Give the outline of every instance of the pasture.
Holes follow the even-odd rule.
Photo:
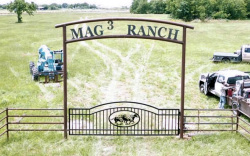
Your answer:
[[[181,46],[176,44],[157,41],[138,39],[105,39],[73,43],[68,45],[68,108],[88,108],[103,103],[115,101],[135,101],[145,103],[162,108],[180,108],[181,58]],[[46,85],[32,81],[28,66],[30,61],[36,62],[38,58],[38,48],[42,45],[46,45],[52,50],[62,49],[62,30],[53,27],[57,24],[84,19],[88,19],[108,17],[139,17],[166,20],[183,23],[183,21],[173,20],[167,15],[137,15],[126,13],[62,12],[54,13],[37,13],[33,16],[23,15],[24,23],[17,24],[15,15],[0,15],[0,110],[11,108],[63,108],[63,88],[62,83],[54,85]],[[250,154],[249,142],[239,134],[233,133],[217,133],[195,136],[188,140],[180,140],[175,137],[95,137],[69,136],[69,140],[64,140],[62,132],[11,132],[9,141],[6,141],[5,136],[0,138],[0,155],[246,155]],[[213,96],[207,97],[199,92],[198,82],[200,74],[225,69],[235,69],[243,71],[249,71],[250,63],[244,63],[214,64],[209,60],[215,51],[233,52],[238,49],[244,44],[250,44],[250,20],[244,20],[238,21],[216,20],[204,22],[196,21],[185,23],[195,27],[195,30],[187,30],[186,78],[185,108],[218,108],[219,99]],[[118,22],[117,27],[122,26]]]

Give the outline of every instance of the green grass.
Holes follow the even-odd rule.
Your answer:
[[[127,100],[141,102],[164,108],[180,108],[181,46],[171,43],[139,39],[107,39],[105,40],[87,41],[83,43],[73,43],[68,45],[68,107],[90,107],[106,102]],[[62,49],[62,30],[54,28],[56,24],[88,18],[89,19],[107,17],[145,17],[145,15],[136,15],[125,13],[80,13],[68,12],[66,13],[57,13],[35,14],[35,16],[23,15],[24,23],[20,24],[15,23],[16,19],[15,15],[0,16],[0,110],[11,108],[63,108],[62,83],[60,87],[46,86],[32,81],[28,67],[29,61],[38,61],[38,48],[45,43],[52,50]],[[235,133],[218,133],[194,136],[189,140],[180,140],[174,137],[96,137],[70,136],[67,141],[63,139],[62,132],[10,132],[10,141],[6,141],[5,136],[0,138],[0,155],[246,155],[250,154],[249,143],[246,139]],[[200,73],[209,72],[225,69],[236,69],[249,72],[249,63],[214,64],[209,60],[215,51],[235,52],[242,44],[249,44],[250,40],[249,31],[250,33],[249,20],[237,21],[222,21],[210,21],[206,23],[192,22],[186,24],[195,26],[195,30],[188,30],[187,39],[185,108],[217,108],[219,99],[215,97],[207,97],[199,93],[198,82]],[[148,18],[174,21],[184,23],[181,21],[170,19],[168,15],[147,15]],[[116,22],[116,28],[124,27],[124,22]],[[19,114],[28,114],[26,111]],[[61,128],[59,125],[53,128]]]

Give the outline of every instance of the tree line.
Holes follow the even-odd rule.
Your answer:
[[[186,21],[190,21],[195,19],[199,19],[203,21],[208,18],[217,19],[243,19],[250,18],[250,0],[152,0],[149,2],[146,0],[133,0],[132,4],[130,8],[130,12],[136,14],[170,14],[173,18],[182,19]]]
[[[98,7],[94,4],[89,4],[85,2],[86,3],[67,4],[69,3],[58,4],[54,3],[53,3],[49,5],[46,4],[42,5],[40,6],[43,7],[44,10],[52,10],[67,9],[97,9]]]
[[[34,3],[34,4],[37,10],[38,8],[38,7],[42,7],[44,11],[45,10],[52,10],[67,9],[97,9],[98,7],[94,4],[82,3],[70,4],[66,3],[60,4],[53,3],[48,5],[46,4],[40,5],[38,6],[38,5]],[[0,9],[7,9],[8,4],[2,4],[4,5],[0,5]]]

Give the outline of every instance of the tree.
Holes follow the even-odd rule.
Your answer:
[[[13,11],[17,14],[18,22],[18,23],[22,23],[22,14],[23,12],[27,12],[29,15],[33,15],[33,13],[36,9],[36,7],[34,3],[32,2],[31,4],[26,2],[23,0],[15,0],[15,1],[10,3],[10,4],[7,5],[7,10],[11,11],[9,12],[13,12]]]

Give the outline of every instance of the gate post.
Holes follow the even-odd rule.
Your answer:
[[[64,138],[67,139],[67,52],[66,37],[66,26],[63,26],[63,54],[64,52],[63,57],[63,63],[64,61],[63,66],[64,66],[63,71],[63,82],[64,98]]]
[[[184,106],[185,90],[185,67],[186,51],[186,27],[183,27],[183,37],[182,41],[183,39],[182,50],[182,65],[181,82],[181,107],[180,111],[181,109],[180,125],[180,138],[183,139],[184,127]]]
[[[6,126],[7,136],[7,140],[9,140],[9,124],[7,123],[9,123],[8,119],[9,113],[8,112],[8,108],[6,108]]]

